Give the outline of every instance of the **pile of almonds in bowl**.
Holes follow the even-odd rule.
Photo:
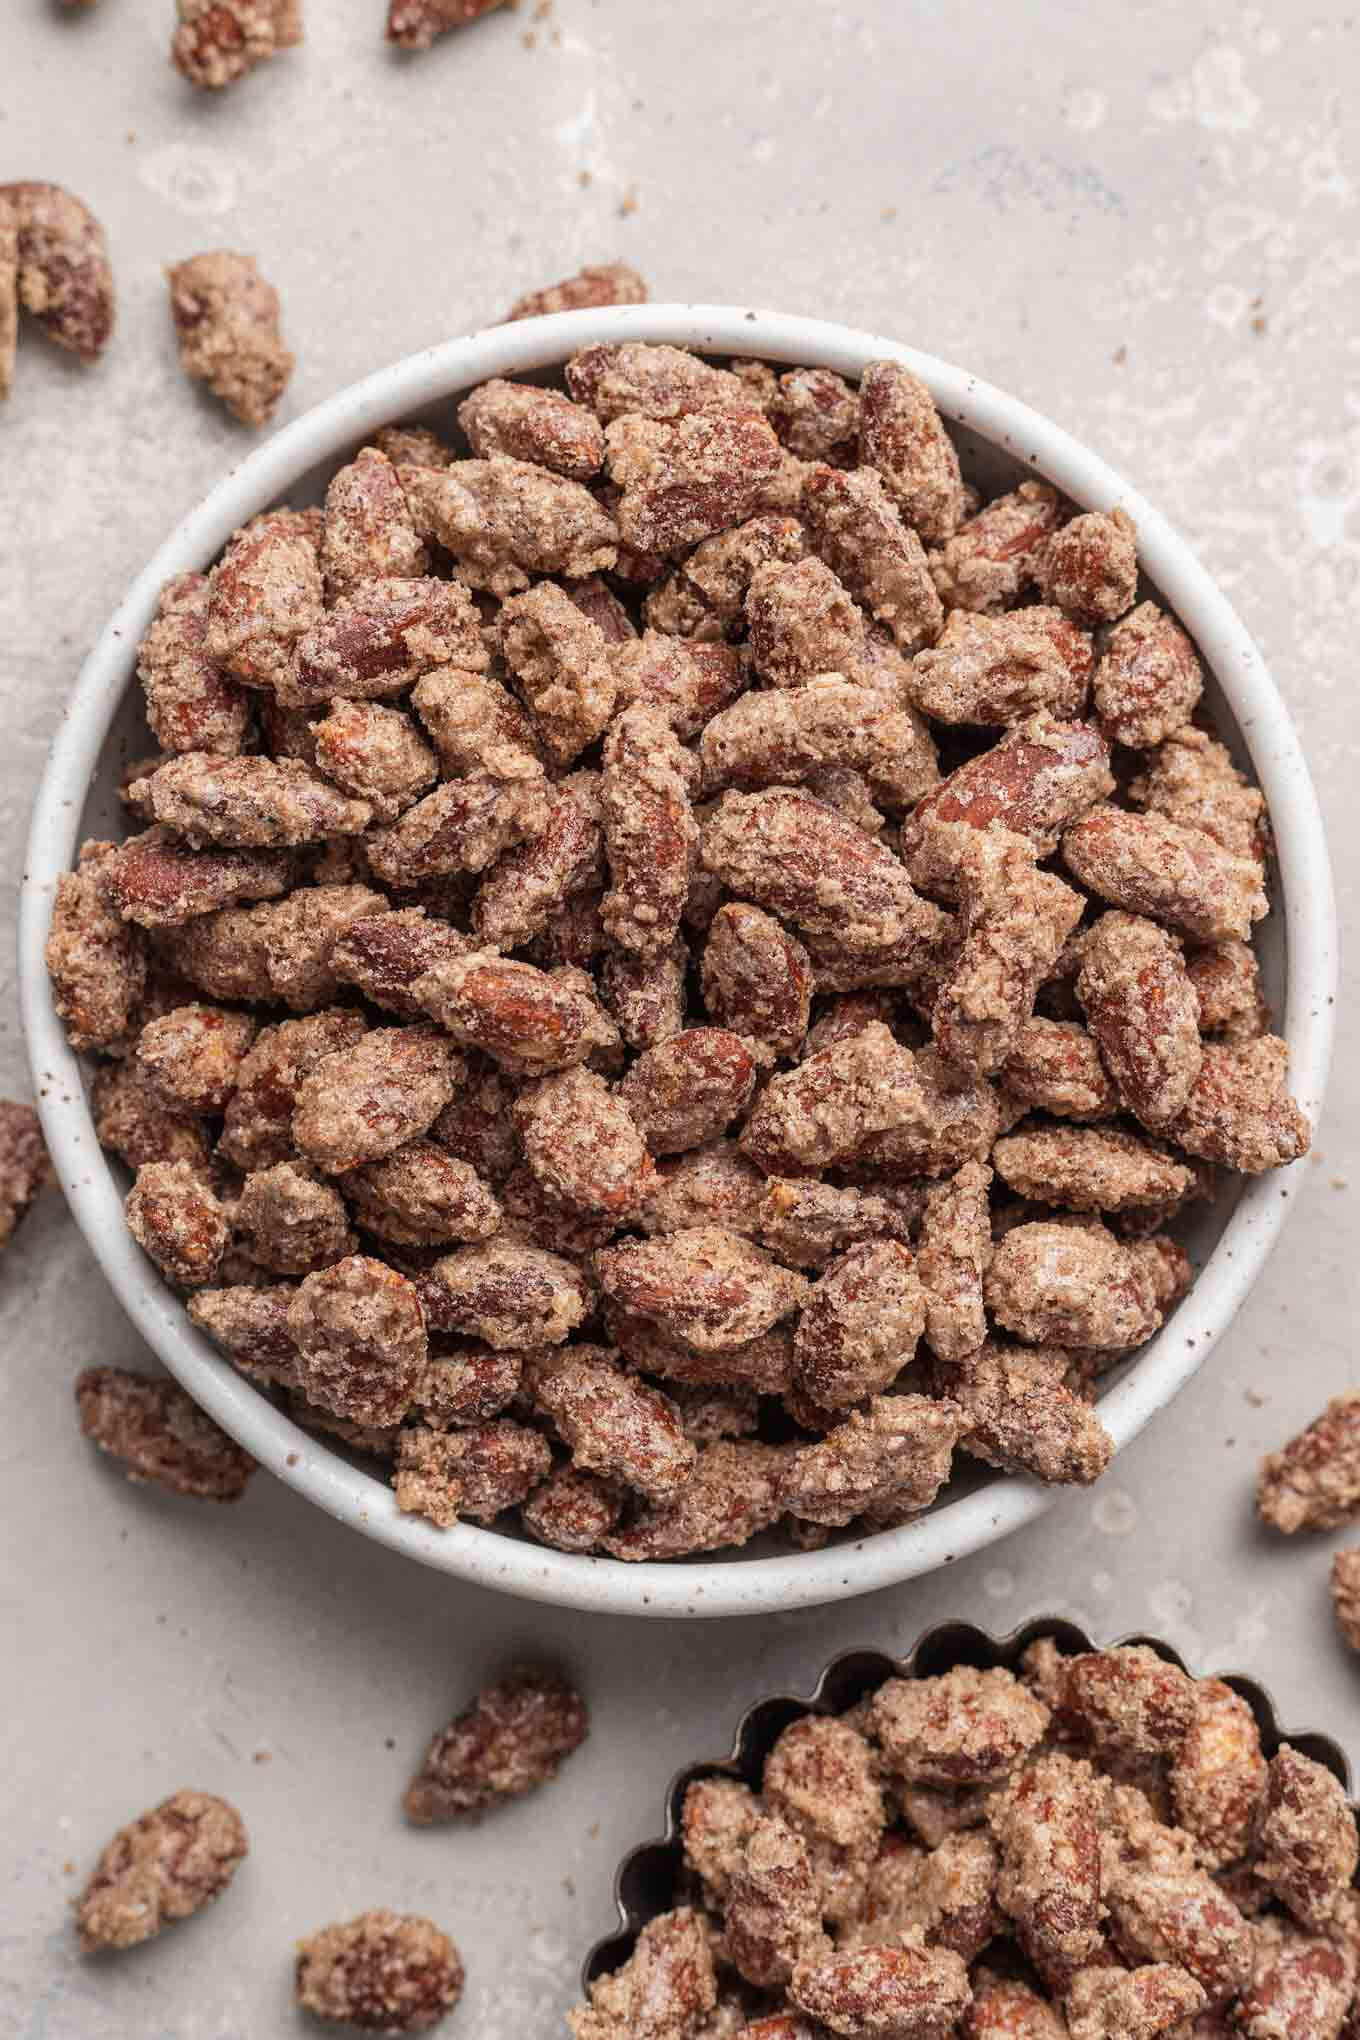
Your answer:
[[[779,1525],[797,1547],[910,1522],[948,1482],[956,1454],[1053,1483],[1095,1480],[1113,1448],[1094,1406],[1102,1375],[1155,1333],[1192,1278],[1171,1226],[1225,1169],[1255,1174],[1294,1160],[1309,1143],[1262,996],[1251,934],[1268,907],[1265,801],[1204,722],[1198,654],[1175,618],[1139,593],[1136,529],[1122,510],[1082,513],[1036,480],[982,504],[922,381],[895,360],[871,362],[860,381],[626,341],[589,346],[566,363],[565,390],[495,379],[458,406],[464,451],[419,425],[384,428],[331,478],[321,509],[273,508],[239,530],[210,570],[173,579],[137,658],[156,754],[127,771],[128,839],[88,842],[58,892],[47,956],[71,1045],[100,1055],[91,1098],[100,1141],[133,1171],[127,1223],[202,1330],[302,1423],[390,1463],[398,1505],[438,1523],[510,1521],[555,1549],[647,1561],[731,1548]]]

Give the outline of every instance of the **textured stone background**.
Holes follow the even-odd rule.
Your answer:
[[[176,376],[160,271],[165,262],[224,243],[252,250],[281,289],[300,365],[285,416],[386,360],[496,315],[520,290],[617,252],[641,266],[660,297],[747,301],[840,317],[920,344],[1010,387],[1103,450],[1187,532],[1256,630],[1303,730],[1330,823],[1343,916],[1355,920],[1356,642],[1360,627],[1360,245],[1354,100],[1358,41],[1348,1],[1275,10],[1136,0],[1041,0],[1026,9],[912,0],[561,0],[537,23],[529,0],[408,64],[381,48],[381,0],[312,1],[309,44],[216,102],[194,98],[164,63],[171,0],[101,0],[91,19],[64,21],[41,0],[10,0],[0,41],[0,177],[45,176],[86,195],[108,226],[122,299],[118,344],[92,375],[29,342],[0,432],[0,843],[15,875],[43,752],[79,661],[135,567],[242,449],[242,436]],[[1206,1668],[1243,1667],[1271,1684],[1289,1724],[1331,1726],[1360,1758],[1355,1665],[1330,1635],[1322,1547],[1268,1544],[1251,1527],[1254,1460],[1354,1374],[1355,1019],[1343,1005],[1340,1051],[1318,1153],[1284,1246],[1204,1374],[1091,1495],[1069,1497],[1035,1530],[940,1577],[835,1610],[726,1626],[634,1626],[523,1607],[407,1567],[264,1480],[230,1517],[133,1491],[88,1458],[70,1420],[70,1379],[82,1363],[144,1358],[57,1199],[6,1256],[0,1292],[6,1756],[0,1768],[0,2033],[38,2040],[250,2040],[294,2031],[286,1995],[292,1936],[375,1903],[429,1911],[457,1934],[471,1973],[457,2032],[501,2040],[558,2032],[583,1948],[611,1923],[610,1876],[621,1849],[653,1828],[671,1769],[724,1747],[747,1698],[782,1684],[805,1687],[832,1651],[864,1641],[900,1648],[929,1620],[959,1611],[1002,1627],[1049,1608],[1111,1633],[1153,1627]],[[486,1669],[526,1648],[562,1650],[595,1706],[596,1737],[551,1793],[471,1832],[404,1832],[396,1794],[422,1741]],[[180,1783],[223,1790],[244,1808],[256,1853],[217,1913],[114,1965],[79,1964],[64,1902],[108,1831]],[[26,1095],[7,934],[0,952],[0,1084]]]

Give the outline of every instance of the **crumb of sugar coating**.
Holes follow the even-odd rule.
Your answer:
[[[1340,1634],[1352,1649],[1360,1651],[1360,1550],[1352,1548],[1334,1553],[1330,1571],[1330,1589],[1336,1623]]]
[[[1330,1400],[1322,1414],[1285,1446],[1263,1459],[1258,1481],[1257,1506],[1262,1519],[1287,1535],[1302,1530],[1328,1530],[1346,1525],[1360,1515],[1360,1390],[1348,1390]]]
[[[229,86],[280,51],[298,45],[303,39],[301,0],[176,0],[178,23],[171,40],[171,62],[193,87],[216,91]]]
[[[434,1737],[402,1800],[408,1820],[421,1825],[480,1813],[534,1791],[551,1781],[588,1734],[586,1706],[566,1678],[552,1671],[525,1669],[513,1672],[482,1690],[470,1705]]]
[[[155,1484],[181,1496],[223,1502],[240,1500],[257,1463],[220,1430],[173,1381],[110,1367],[91,1367],[79,1374],[74,1391],[83,1434],[122,1465],[130,1481]]]
[[[171,309],[179,344],[181,368],[188,377],[204,382],[241,424],[258,427],[268,424],[294,370],[294,357],[283,341],[280,325],[280,303],[277,291],[261,276],[253,257],[222,249],[195,256],[167,270]]]
[[[331,1925],[299,1941],[295,1977],[295,2003],[320,2021],[393,2034],[423,2033],[432,2029],[457,2005],[463,1991],[464,1969],[457,1949],[448,1936],[423,1917],[377,1909],[342,1924]],[[412,0],[412,4],[429,5],[431,0]]]
[[[245,1828],[234,1806],[214,1795],[183,1788],[118,1832],[106,1846],[76,1906],[76,1927],[83,1954],[137,1946],[155,1937],[166,1927],[194,1914],[222,1894],[249,1849]]]
[[[463,1516],[488,1526],[507,1509],[520,1505],[551,1471],[551,1449],[540,1434],[506,1417],[450,1431],[437,1431],[420,1424],[404,1426],[398,1435],[394,1485],[397,1507],[402,1512],[420,1514],[440,1528],[449,1528]]]
[[[648,286],[639,274],[623,261],[607,264],[587,265],[578,273],[560,282],[526,294],[517,299],[506,317],[510,322],[565,311],[594,308],[617,304],[635,304],[648,302]]]

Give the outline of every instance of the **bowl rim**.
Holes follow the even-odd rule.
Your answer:
[[[584,346],[607,341],[669,342],[708,353],[823,366],[857,380],[868,360],[896,359],[925,380],[945,417],[978,434],[1089,509],[1125,508],[1138,526],[1140,564],[1196,641],[1231,709],[1276,827],[1288,991],[1282,1025],[1296,1097],[1316,1127],[1330,1061],[1338,965],[1334,890],[1318,804],[1295,728],[1261,654],[1227,598],[1170,523],[1111,467],[1055,423],[968,371],[902,343],[836,323],[754,308],[672,303],[572,312],[484,329],[413,354],[332,395],[244,458],[176,527],[136,578],[87,657],[59,721],[35,802],[21,893],[19,927],[20,1002],[34,1089],[53,1164],[76,1221],[117,1297],[154,1352],[206,1411],[262,1464],[336,1519],[423,1563],[474,1584],[582,1611],[665,1617],[718,1617],[820,1605],[900,1583],[972,1553],[1040,1516],[1065,1490],[1000,1476],[905,1527],[811,1553],[639,1564],[561,1552],[463,1522],[445,1530],[398,1511],[390,1488],[293,1423],[214,1350],[124,1228],[121,1192],[96,1141],[80,1067],[56,1016],[42,955],[57,881],[72,865],[83,806],[160,589],[174,573],[201,569],[249,517],[280,499],[319,463],[344,456],[378,426],[420,412],[489,378],[557,367]],[[1188,1297],[1099,1405],[1102,1418],[1121,1450],[1197,1371],[1253,1285],[1293,1203],[1299,1164],[1248,1183]]]
[[[1232,1668],[1201,1672],[1170,1640],[1141,1629],[1103,1641],[1071,1618],[1038,1612],[999,1635],[963,1616],[940,1618],[919,1633],[900,1657],[872,1643],[849,1647],[823,1665],[809,1693],[782,1690],[760,1696],[741,1708],[726,1756],[688,1761],[673,1773],[666,1787],[661,1829],[626,1850],[615,1871],[611,1889],[618,1923],[594,1942],[581,1962],[580,1979],[584,1996],[601,1974],[613,1972],[622,1949],[631,1951],[642,1928],[668,1906],[653,1908],[639,1901],[636,1890],[654,1866],[676,1873],[683,1857],[682,1805],[689,1785],[715,1775],[754,1784],[772,1745],[768,1727],[814,1716],[842,1716],[848,1691],[871,1692],[891,1679],[919,1680],[959,1666],[985,1664],[1018,1673],[1023,1655],[1035,1641],[1054,1640],[1064,1657],[1143,1645],[1196,1681],[1213,1679],[1227,1685],[1251,1706],[1268,1759],[1285,1743],[1324,1765],[1343,1787],[1352,1816],[1360,1827],[1351,1766],[1341,1743],[1326,1729],[1286,1729],[1271,1691],[1252,1675]]]

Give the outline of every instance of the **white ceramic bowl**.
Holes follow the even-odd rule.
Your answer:
[[[980,1475],[912,1526],[817,1552],[637,1565],[554,1552],[516,1536],[464,1524],[445,1531],[397,1510],[390,1488],[290,1421],[214,1351],[123,1227],[123,1181],[96,1144],[81,1071],[54,1014],[42,956],[55,884],[86,835],[123,833],[116,792],[119,762],[148,748],[132,673],[136,648],[170,575],[207,565],[239,525],[279,499],[317,500],[329,472],[383,422],[446,417],[457,394],[489,377],[552,370],[585,345],[604,340],[670,341],[719,355],[750,354],[778,362],[820,364],[854,379],[872,358],[899,358],[927,382],[957,436],[967,472],[991,492],[1035,472],[1087,508],[1125,507],[1136,520],[1144,575],[1192,633],[1214,678],[1221,729],[1249,762],[1268,799],[1279,847],[1278,897],[1261,939],[1267,990],[1291,1049],[1294,1090],[1316,1123],[1329,1059],[1336,978],[1336,929],[1330,872],[1315,794],[1287,711],[1241,621],[1191,552],[1160,515],[1096,456],[1015,399],[931,355],[838,325],[735,307],[661,305],[582,312],[498,327],[438,346],[382,370],[317,407],[248,456],[173,533],[138,578],[85,663],[55,740],[35,808],[19,923],[23,1017],[46,1136],[71,1208],[115,1292],[153,1349],[205,1409],[272,1471],[340,1520],[431,1566],[495,1589],[584,1609],[662,1616],[728,1615],[818,1604],[884,1587],[968,1554],[1040,1515],[1056,1492],[1025,1480]],[[1190,1245],[1202,1269],[1171,1321],[1103,1395],[1099,1413],[1122,1448],[1202,1365],[1257,1276],[1291,1205],[1291,1172],[1251,1181],[1208,1211]]]

